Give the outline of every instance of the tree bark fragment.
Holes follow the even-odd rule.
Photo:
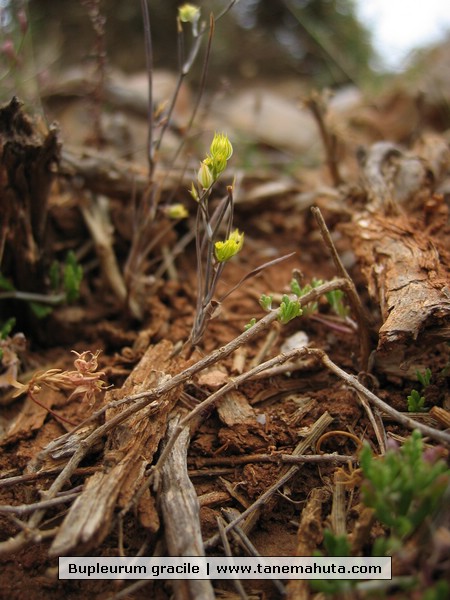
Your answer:
[[[110,531],[115,509],[126,507],[144,482],[146,468],[151,462],[166,431],[168,416],[178,400],[178,390],[175,388],[159,400],[157,409],[146,407],[112,430],[106,441],[101,471],[94,474],[87,480],[83,492],[76,500],[72,506],[51,546],[50,552],[51,556],[68,555],[72,552],[86,552],[99,545]],[[121,389],[107,393],[106,402],[113,401],[156,386],[168,374],[179,370],[181,365],[171,359],[172,345],[168,342],[162,342],[155,346],[151,346],[131,374]],[[154,532],[159,526],[159,522],[152,498],[149,492],[142,496],[137,509],[142,525]],[[113,418],[117,411],[125,410],[123,405],[106,411],[106,420]]]
[[[162,468],[162,488],[160,501],[164,525],[165,538],[170,556],[188,557],[205,556],[199,518],[199,505],[195,489],[189,478],[187,470],[187,452],[190,438],[189,426],[185,426],[176,441],[171,452]],[[215,596],[210,580],[178,580],[173,582],[176,600],[214,600]],[[170,421],[168,429],[168,438],[169,440],[178,423],[178,416]]]
[[[364,211],[355,214],[351,225],[343,227],[352,241],[352,246],[367,282],[370,296],[379,305],[382,319],[375,359],[377,368],[396,375],[414,375],[417,361],[422,351],[447,339],[450,333],[450,254],[448,246],[448,211],[441,197],[432,194],[427,177],[428,170],[421,157],[404,153],[398,148],[388,143],[374,145],[365,161],[363,179],[369,201]],[[434,164],[433,172],[439,171]]]

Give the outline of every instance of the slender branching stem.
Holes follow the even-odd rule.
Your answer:
[[[153,110],[153,54],[151,32],[151,26],[147,0],[141,0],[141,10],[143,19],[144,29],[145,50],[147,71],[148,89],[148,113],[147,117],[148,121],[147,144],[147,156],[149,168],[149,179],[152,180],[155,164],[154,160],[153,137],[153,129],[154,125]]]
[[[370,343],[369,320],[360,299],[353,281],[347,271],[340,258],[332,239],[328,228],[318,207],[312,207],[311,210],[319,226],[323,240],[331,255],[339,277],[345,279],[346,283],[344,288],[358,324],[358,330],[360,341],[360,352],[361,370],[367,371],[368,367],[370,351]]]

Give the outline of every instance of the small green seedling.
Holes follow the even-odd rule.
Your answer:
[[[408,412],[426,412],[425,405],[425,397],[420,395],[420,394],[417,390],[413,389],[410,395],[407,396],[407,404]]]
[[[432,373],[430,369],[426,368],[424,372],[422,373],[418,370],[416,370],[416,376],[419,382],[422,386],[424,388],[428,387],[431,383]]]
[[[325,295],[332,309],[338,317],[346,318],[349,314],[349,308],[345,305],[344,300],[345,295],[343,291],[339,289],[326,293]]]
[[[13,317],[12,317],[6,321],[0,328],[0,339],[4,340],[8,337],[15,325],[16,321],[17,320]]]
[[[60,291],[62,287],[67,302],[70,303],[74,302],[79,298],[81,281],[83,276],[83,271],[82,266],[78,263],[75,255],[73,251],[69,251],[66,257],[64,264],[62,265],[56,261],[53,262],[50,268],[49,275],[52,288],[55,292]]]
[[[282,298],[282,301],[278,310],[278,319],[282,324],[286,324],[293,319],[297,317],[302,315],[302,311],[299,300],[291,300],[289,296],[285,294]]]
[[[325,281],[313,278],[310,284],[306,284],[305,286],[301,287],[299,281],[294,277],[291,281],[290,285],[292,293],[294,293],[299,299],[313,289],[323,284]],[[313,314],[318,311],[318,302],[311,302],[303,307],[303,313],[305,316]]]
[[[360,462],[365,480],[362,487],[364,505],[374,509],[376,518],[390,530],[390,538],[379,538],[374,546],[374,555],[380,552],[384,554],[400,547],[404,539],[412,534],[423,522],[427,516],[431,515],[439,505],[450,480],[450,471],[443,460],[434,453],[425,452],[424,444],[420,432],[416,430],[401,448],[389,449],[383,457],[375,457],[367,444],[362,448]]]
[[[346,557],[351,556],[351,549],[349,540],[347,535],[338,535],[333,532],[329,529],[324,529],[324,547],[326,551],[328,556],[333,557]]]
[[[264,310],[269,311],[272,309],[272,305],[273,297],[268,295],[262,294],[260,298],[259,302],[261,306]]]
[[[339,289],[326,293],[325,296],[333,311],[337,315],[345,319],[349,314],[349,309],[344,302],[345,295],[343,291]],[[314,278],[312,279],[311,283],[301,286],[297,278],[294,277],[291,281],[290,287],[293,294],[300,298],[315,288],[316,288],[324,283],[324,281]],[[305,316],[313,314],[318,311],[318,302],[312,302],[303,307],[303,313]]]
[[[256,318],[252,318],[244,327],[245,332],[246,331],[248,330],[256,324]]]
[[[428,409],[425,408],[425,396],[421,395],[417,390],[413,389],[410,395],[407,396],[407,404],[408,412],[424,412]],[[416,375],[419,382],[422,386],[422,392],[430,385],[432,374],[431,370],[427,367],[423,373],[416,369]]]
[[[324,538],[323,543],[326,555],[330,557],[347,557],[351,556],[351,546],[347,535],[337,535],[329,529],[325,529],[323,534]],[[314,591],[325,593],[327,595],[339,594],[352,589],[357,581],[343,579],[335,580],[324,580],[315,580],[311,581],[311,586]],[[319,557],[324,555],[320,551],[316,551],[314,555]]]
[[[74,302],[79,298],[80,292],[80,287],[83,275],[83,271],[82,266],[78,263],[75,255],[73,251],[69,251],[63,268],[63,288],[66,295],[67,302],[70,303]]]
[[[286,324],[290,321],[298,316],[301,316],[303,312],[300,303],[298,299],[291,299],[287,294],[283,294],[279,308],[277,310],[277,318],[282,324]],[[272,310],[272,296],[268,296],[264,294],[260,298],[259,302],[263,309],[267,311]]]

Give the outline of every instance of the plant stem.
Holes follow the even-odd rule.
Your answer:
[[[346,284],[342,288],[347,292],[348,300],[353,310],[358,326],[358,330],[360,338],[361,368],[362,371],[367,371],[368,367],[370,351],[370,343],[369,322],[353,281],[348,273],[341,260],[332,239],[328,228],[318,207],[311,207],[311,211],[315,217],[320,229],[325,244],[329,250],[339,276],[346,280]]]
[[[145,49],[147,71],[148,87],[148,121],[147,144],[147,155],[149,170],[149,178],[151,181],[153,174],[155,165],[154,160],[153,137],[153,55],[150,18],[148,7],[147,0],[141,0],[141,10],[143,18],[144,29]]]

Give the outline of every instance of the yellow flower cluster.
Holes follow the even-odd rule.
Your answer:
[[[233,147],[226,134],[222,133],[215,133],[213,140],[210,147],[210,154],[202,161],[197,178],[199,185],[205,190],[209,189],[225,169],[227,165],[227,162],[233,153]]]
[[[177,203],[167,207],[166,212],[167,216],[171,219],[177,220],[186,218],[190,215],[189,214],[186,208],[183,204],[179,203]]]
[[[200,13],[200,8],[195,5],[188,3],[186,3],[178,8],[178,16],[181,22],[188,22],[192,23],[198,20]]]
[[[228,239],[224,241],[219,241],[215,243],[215,257],[218,262],[224,262],[229,260],[241,250],[243,246],[244,240],[244,233],[240,233],[237,228],[234,232],[232,232]]]

